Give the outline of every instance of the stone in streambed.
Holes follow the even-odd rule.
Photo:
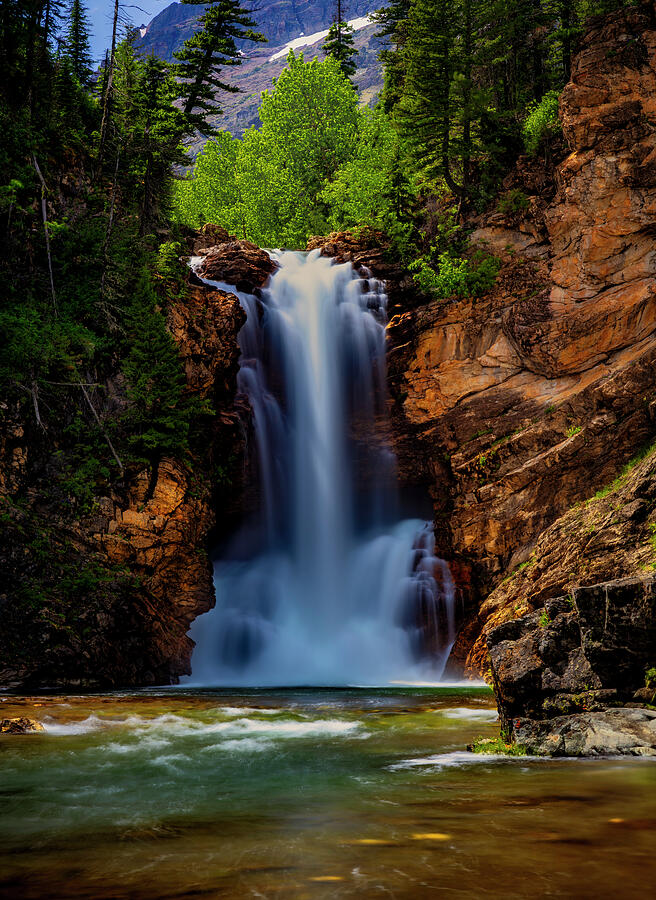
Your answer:
[[[514,737],[517,742],[525,745],[531,753],[538,755],[559,756],[643,756],[656,757],[656,711],[644,709],[617,708],[568,716],[563,716],[550,720],[520,720],[514,730]]]
[[[15,718],[8,718],[0,720],[0,734],[27,734],[39,732],[43,732],[44,728],[38,721],[25,717],[19,717]]]

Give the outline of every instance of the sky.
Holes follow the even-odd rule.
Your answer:
[[[88,6],[88,15],[92,30],[91,43],[92,54],[96,60],[100,60],[104,55],[104,51],[111,45],[111,36],[114,4],[114,0],[87,0]],[[121,3],[121,9],[124,14],[128,15],[134,25],[148,24],[155,16],[169,5],[174,0],[127,0]]]

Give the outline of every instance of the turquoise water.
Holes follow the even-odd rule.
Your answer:
[[[525,758],[480,758],[464,752],[465,744],[478,737],[499,734],[491,692],[477,688],[427,689],[161,692],[84,697],[0,698],[0,716],[29,715],[41,720],[45,734],[0,737],[0,896],[15,898],[103,898],[372,897],[422,898],[450,894],[460,897],[647,897],[656,882],[656,767],[647,760],[536,760]]]

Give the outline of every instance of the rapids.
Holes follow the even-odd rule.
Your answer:
[[[382,284],[366,273],[361,278],[350,264],[337,265],[317,252],[273,252],[280,268],[259,296],[238,293],[248,319],[240,334],[241,357],[238,384],[252,406],[262,497],[261,520],[249,523],[215,563],[216,609],[195,621],[191,634],[197,644],[192,663],[194,685],[345,685],[440,679],[455,636],[456,592],[447,564],[436,557],[430,523],[402,515],[397,490],[394,455],[389,448],[385,360],[386,297]]]
[[[16,698],[0,694],[0,717],[24,715],[41,720],[45,733],[0,737],[0,897],[4,900],[155,900],[274,898],[318,900],[385,897],[409,900],[447,896],[512,900],[535,898],[645,898],[656,877],[656,769],[648,759],[585,760],[484,757],[463,750],[475,737],[499,735],[492,692],[483,687],[353,690],[169,690],[120,695]]]

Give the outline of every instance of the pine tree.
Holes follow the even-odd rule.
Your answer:
[[[184,395],[185,378],[178,350],[173,339],[167,329],[164,317],[157,307],[157,300],[147,271],[141,271],[132,290],[131,307],[128,318],[131,335],[131,348],[123,367],[130,404],[124,413],[122,423],[129,435],[126,442],[135,456],[148,462],[155,468],[162,455],[180,455],[186,450],[189,427],[189,404]]]
[[[454,13],[454,4],[448,0],[415,0],[410,12],[407,44],[404,51],[405,82],[403,96],[398,107],[398,117],[401,133],[405,136],[419,167],[432,179],[442,176],[451,190],[459,194],[462,188],[456,182],[450,169],[454,150],[454,77],[456,65],[456,46],[457,28]]]
[[[388,5],[378,10],[372,17],[381,27],[375,36],[386,43],[379,55],[380,59],[384,66],[384,88],[382,94],[382,102],[386,112],[390,112],[397,104],[402,94],[404,78],[403,50],[406,44],[408,27],[408,18],[412,0],[389,0]]]
[[[355,74],[357,66],[353,58],[359,52],[354,48],[353,29],[344,19],[345,11],[343,0],[337,0],[336,5],[334,19],[323,47],[324,55],[332,57],[338,61],[343,72],[349,80]]]
[[[141,114],[140,119],[141,134],[139,144],[139,159],[142,169],[139,183],[141,196],[140,203],[140,230],[142,235],[158,222],[169,198],[172,166],[181,165],[187,161],[179,141],[185,127],[184,114],[174,104],[179,87],[165,63],[151,53],[140,67],[138,82]]]
[[[72,0],[69,12],[69,20],[64,43],[65,53],[69,60],[74,74],[84,87],[90,84],[93,67],[93,62],[90,51],[89,32],[89,24],[85,7],[81,0]]]
[[[204,13],[198,18],[202,28],[185,42],[181,50],[173,54],[178,61],[175,73],[182,82],[182,93],[183,111],[189,123],[189,132],[196,130],[207,136],[215,130],[209,122],[209,115],[221,113],[215,103],[216,91],[239,92],[239,88],[223,80],[220,75],[223,67],[240,65],[241,61],[236,42],[242,40],[265,42],[264,36],[253,30],[254,22],[242,7],[240,0],[185,0],[181,1],[188,4],[205,6]]]

